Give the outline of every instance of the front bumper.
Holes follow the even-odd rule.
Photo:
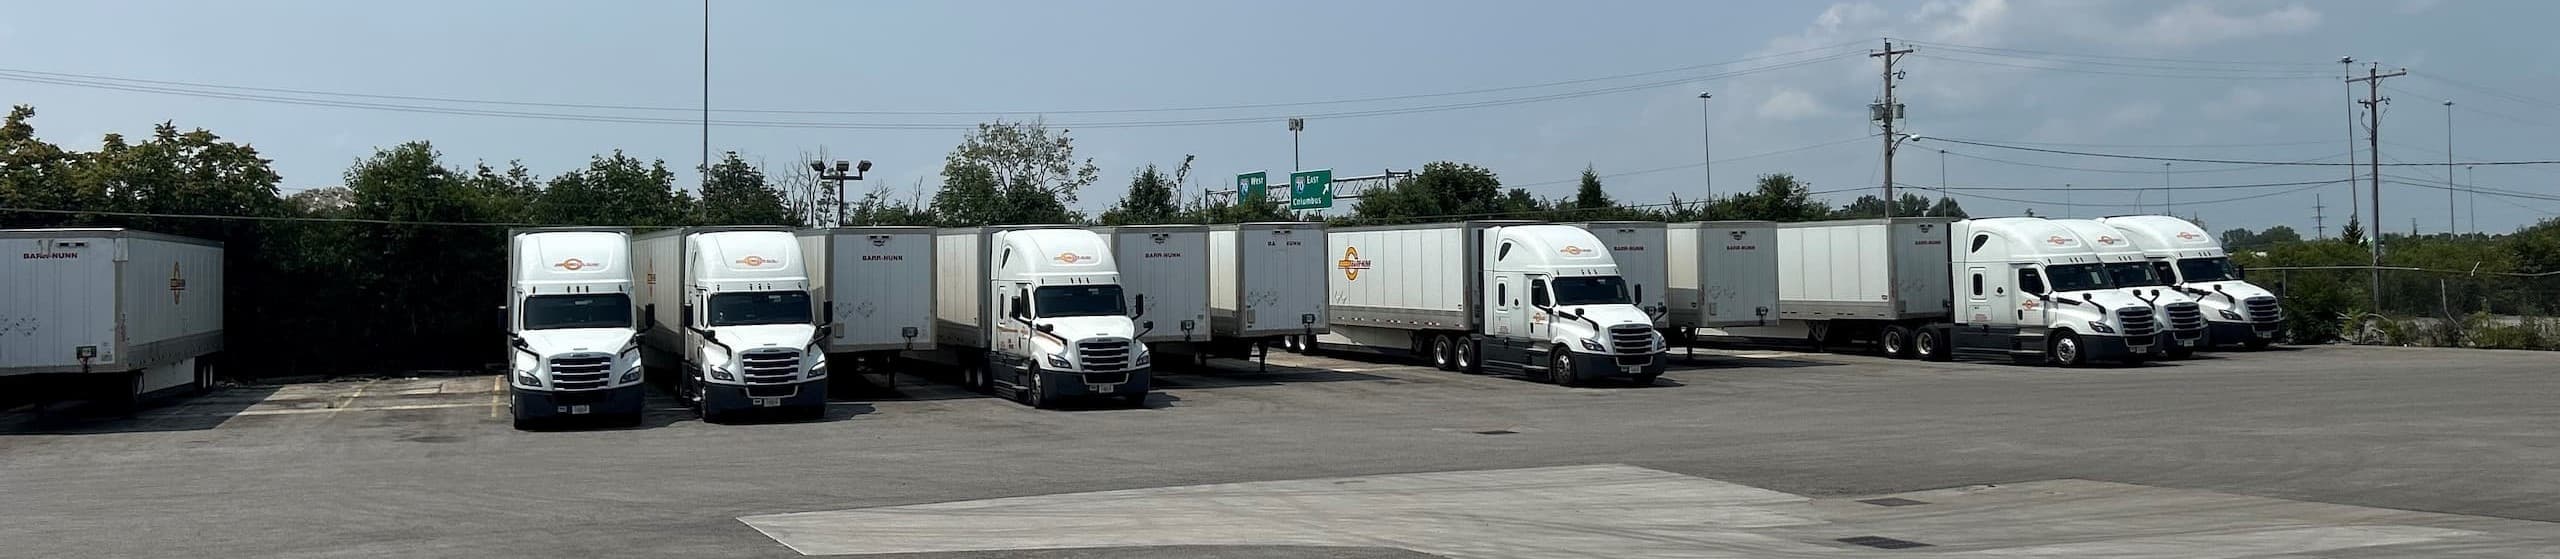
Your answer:
[[[2161,333],[2156,343],[2164,348],[2174,348],[2181,347],[2193,349],[2199,349],[2209,345],[2208,338],[2208,328],[2199,327],[2181,330],[2169,330]]]
[[[2284,325],[2280,322],[2211,322],[2208,327],[2210,334],[2210,344],[2238,344],[2253,339],[2273,341],[2281,332]]]
[[[2084,345],[2088,354],[2088,359],[2094,361],[2110,361],[2121,360],[2134,355],[2147,355],[2157,336],[2133,337],[2103,335],[2083,336]]]
[[[511,386],[511,404],[518,415],[529,419],[543,419],[567,417],[628,415],[642,413],[646,383],[635,383],[627,386],[597,390],[567,391],[546,391]]]
[[[1047,387],[1049,395],[1065,398],[1116,396],[1142,396],[1151,391],[1152,367],[1140,367],[1124,371],[1101,373],[1088,373],[1068,371],[1039,370],[1042,386]]]
[[[828,379],[822,378],[794,384],[772,385],[757,385],[705,384],[703,388],[703,404],[706,409],[801,408],[806,407],[823,407],[826,403],[827,385]]]
[[[1576,352],[1573,356],[1573,373],[1582,380],[1592,380],[1606,378],[1631,378],[1641,375],[1660,375],[1667,368],[1667,354],[1659,353],[1643,355],[1613,355]]]

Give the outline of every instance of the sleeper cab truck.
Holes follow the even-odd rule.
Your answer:
[[[2117,229],[2147,256],[2170,286],[2196,298],[2208,323],[2207,345],[2239,344],[2251,349],[2262,349],[2274,341],[2283,329],[2283,316],[2278,299],[2272,291],[2245,281],[2240,268],[2233,264],[2218,239],[2195,224],[2176,217],[2156,215],[2106,217],[2098,220]]]
[[[643,273],[644,359],[652,369],[664,371],[673,391],[708,422],[729,422],[753,412],[776,411],[810,419],[824,415],[829,369],[819,336],[829,325],[819,323],[806,266],[793,231],[785,227],[723,226],[682,228],[636,235],[632,251]]]
[[[1767,326],[1778,321],[1779,281],[1776,223],[1768,221],[1712,221],[1668,224],[1668,286],[1666,290],[1669,324],[1674,339],[1694,346],[1699,329]]]
[[[908,357],[958,368],[963,385],[977,391],[1002,395],[1035,408],[1052,408],[1069,399],[1110,398],[1132,407],[1142,406],[1151,387],[1151,355],[1138,334],[1112,253],[1100,235],[1069,224],[943,228],[936,233],[936,281],[937,351],[907,352]]]
[[[2184,360],[2206,344],[2207,323],[2201,307],[2192,296],[2170,286],[2166,278],[2136,245],[2119,230],[2093,219],[2053,219],[2054,223],[2070,228],[2087,242],[2105,266],[2110,284],[2130,296],[2144,301],[2153,309],[2160,328],[2159,338],[2151,346],[2153,355]]]
[[[841,375],[870,373],[882,375],[883,387],[895,387],[895,360],[902,351],[926,351],[935,349],[935,229],[928,227],[867,226],[801,230],[797,236],[823,324],[831,325],[818,333],[830,367],[837,371],[828,386],[841,391],[857,384]]]
[[[0,263],[0,323],[0,407],[28,401],[84,400],[103,403],[128,416],[164,396],[211,391],[215,385],[215,365],[224,347],[224,247],[218,242],[120,228],[0,229],[0,244],[8,255]]]
[[[1142,225],[1089,227],[1108,244],[1124,296],[1130,300],[1129,316],[1136,326],[1136,337],[1151,353],[1168,358],[1156,364],[1160,367],[1176,362],[1200,366],[1210,354],[1213,337],[1210,316],[1211,256],[1209,246],[1210,227],[1202,225]]]
[[[505,302],[512,420],[519,430],[554,419],[594,417],[622,425],[636,425],[641,419],[645,392],[640,347],[641,340],[635,294],[637,273],[629,254],[631,246],[628,230],[616,228],[540,228],[509,231],[509,288]]]
[[[1216,226],[1210,232],[1211,328],[1223,355],[1241,358],[1258,348],[1265,352],[1274,344],[1290,351],[1303,351],[1313,343],[1316,336],[1330,331],[1327,295],[1327,276],[1335,271],[1336,261],[1326,253],[1325,224],[1314,222],[1259,222]]]
[[[2073,366],[2104,360],[2138,363],[2146,359],[2159,331],[2152,306],[2111,287],[2098,255],[2072,230],[2041,218],[2008,217],[1979,219],[1901,218],[1792,223],[1779,225],[1780,325],[1755,332],[1799,333],[1820,348],[1855,340],[1874,340],[1877,349],[1889,357],[1943,360],[1961,355]]]
[[[1341,256],[1330,279],[1332,333],[1317,337],[1322,350],[1355,350],[1410,354],[1445,370],[1516,373],[1573,387],[1613,377],[1649,385],[1663,372],[1665,343],[1650,317],[1632,303],[1631,291],[1604,242],[1581,228],[1528,221],[1473,221],[1420,225],[1337,228],[1328,231],[1328,252]]]

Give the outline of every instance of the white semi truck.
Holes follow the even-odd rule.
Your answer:
[[[2208,345],[2240,344],[2252,349],[2261,349],[2272,343],[2283,330],[2283,318],[2278,298],[2271,291],[2245,281],[2239,267],[2234,265],[2216,238],[2196,224],[2169,215],[2114,216],[2098,220],[2117,229],[2148,257],[2163,278],[2173,287],[2198,299],[2208,323]]]
[[[629,253],[632,248],[627,230],[616,228],[544,228],[512,230],[509,235],[509,288],[504,306],[506,313],[509,390],[514,425],[521,430],[542,421],[585,416],[603,418],[620,425],[636,425],[642,418],[645,392],[638,313],[634,298],[637,274]]]
[[[1317,337],[1323,348],[1411,354],[1446,370],[1517,373],[1566,385],[1580,385],[1608,377],[1624,377],[1640,385],[1652,383],[1665,370],[1665,341],[1648,316],[1633,304],[1631,290],[1603,241],[1579,227],[1523,221],[1473,221],[1456,223],[1340,228],[1328,231],[1328,251],[1341,257],[1330,280],[1332,333]]]
[[[1668,322],[1674,338],[1694,348],[1698,330],[1771,325],[1778,320],[1779,282],[1776,223],[1768,221],[1715,221],[1674,223],[1667,226]]]
[[[1217,226],[1210,233],[1211,330],[1227,356],[1242,358],[1258,349],[1254,356],[1266,354],[1273,341],[1291,351],[1302,351],[1314,342],[1315,336],[1331,331],[1326,291],[1328,274],[1333,272],[1334,261],[1326,254],[1325,225],[1315,222],[1260,222]]]
[[[839,378],[829,380],[829,386],[840,390],[856,384],[840,378],[845,373],[876,373],[884,376],[883,386],[895,387],[895,358],[903,351],[935,350],[935,229],[930,227],[870,226],[802,230],[798,234],[800,253],[805,261],[822,323],[832,325],[819,333],[820,345]]]
[[[2015,217],[1960,220],[1941,218],[1894,218],[1781,224],[1778,229],[1781,324],[1754,334],[1799,333],[1820,347],[1852,340],[1872,340],[1888,357],[1944,360],[1960,355],[2079,365],[2105,359],[2137,364],[2147,358],[2159,332],[2153,306],[2114,287],[2100,258],[2074,230],[2040,218]]]
[[[2054,223],[2071,229],[2085,240],[2105,265],[2110,283],[2127,294],[2148,303],[2155,312],[2160,328],[2159,338],[2152,346],[2153,355],[2184,359],[2206,344],[2206,319],[2200,306],[2190,295],[2169,286],[2169,282],[2125,234],[2115,228],[2093,219],[2053,219]]]
[[[146,402],[168,394],[211,391],[215,382],[215,363],[224,348],[224,248],[217,242],[120,228],[0,229],[0,287],[0,356],[0,394],[40,401],[73,400],[102,401],[129,415]]]
[[[907,356],[958,368],[963,384],[977,391],[1003,394],[1034,408],[1051,408],[1070,398],[1115,397],[1130,406],[1141,406],[1151,387],[1151,353],[1137,338],[1137,323],[1130,318],[1131,310],[1146,303],[1126,297],[1112,252],[1099,234],[1070,225],[947,228],[937,232],[936,281],[937,351],[908,352]]]
[[[1137,338],[1154,354],[1182,357],[1196,363],[1210,354],[1212,337],[1210,314],[1211,266],[1210,227],[1202,225],[1140,225],[1090,228],[1109,245],[1124,295],[1133,302],[1128,314],[1137,327]]]
[[[807,265],[792,230],[784,227],[726,226],[671,229],[636,236],[632,252],[643,279],[644,359],[651,369],[664,371],[675,392],[708,422],[726,422],[753,410],[783,410],[805,417],[820,417],[825,412],[828,365],[818,334],[826,328],[815,311]]]

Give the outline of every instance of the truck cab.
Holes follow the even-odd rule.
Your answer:
[[[1018,399],[1037,408],[1048,408],[1067,398],[1116,397],[1138,406],[1151,388],[1151,355],[1132,316],[1148,312],[1145,296],[1125,297],[1111,248],[1100,235],[1088,230],[1059,228],[996,229],[988,234],[984,249],[989,251],[984,306],[994,316],[982,323],[990,342],[985,355],[993,387],[1015,393]]]
[[[2192,296],[2170,286],[2169,276],[2155,266],[2127,236],[2115,228],[2093,219],[2059,219],[2054,222],[2071,229],[2086,242],[2105,264],[2112,284],[2130,296],[2149,302],[2161,327],[2160,339],[2153,345],[2154,354],[2184,359],[2206,344],[2206,321],[2202,309]]]
[[[639,329],[635,316],[633,265],[629,257],[628,233],[618,229],[565,228],[516,230],[510,233],[510,287],[505,305],[513,420],[519,429],[549,419],[585,416],[608,418],[619,424],[636,424],[641,417],[644,392]]]
[[[1486,369],[1512,369],[1534,376],[1542,371],[1560,385],[1579,385],[1602,377],[1626,377],[1641,385],[1649,384],[1664,371],[1666,343],[1655,327],[1656,317],[1635,305],[1631,285],[1621,274],[1608,246],[1590,232],[1573,226],[1540,224],[1485,227],[1483,232],[1482,331],[1476,345]]]
[[[2159,335],[2157,312],[2151,303],[2116,287],[2099,253],[2072,228],[2042,218],[2011,217],[1962,220],[1949,224],[1947,242],[1956,294],[1953,332],[1955,347],[1997,349],[2015,356],[2041,355],[2045,360],[2064,365],[2080,365],[2101,359],[2137,363],[2145,359]]]
[[[2216,238],[2195,224],[2172,216],[2146,215],[2101,218],[2100,222],[2115,228],[2146,256],[2170,286],[2197,299],[2209,328],[2208,344],[2240,343],[2255,350],[2271,343],[2282,330],[2283,319],[2278,298],[2271,291],[2245,281]]]
[[[754,409],[783,409],[807,418],[824,415],[829,367],[818,333],[830,325],[819,324],[806,267],[793,232],[784,227],[714,227],[685,229],[643,236],[638,253],[649,259],[650,345],[677,361],[676,391],[708,421],[719,422]]]

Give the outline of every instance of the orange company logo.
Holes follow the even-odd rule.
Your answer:
[[[2026,310],[2034,310],[2040,305],[2040,301],[2032,300],[2028,300],[2021,303],[2021,307]]]
[[[172,295],[173,304],[181,303],[183,293],[188,287],[179,264],[173,262],[171,275],[167,286]]]
[[[2068,238],[2057,235],[2049,236],[2046,241],[2050,244],[2060,246],[2070,244],[2070,240]]]
[[[1346,247],[1342,259],[1338,260],[1336,264],[1337,268],[1342,270],[1346,280],[1357,280],[1361,270],[1372,269],[1372,261],[1360,258],[1360,255],[1356,247]]]
[[[2182,240],[2192,241],[2202,237],[2193,232],[2185,231],[2181,231],[2175,236]]]
[[[577,258],[569,258],[553,265],[568,271],[578,271],[582,269],[594,265]]]
[[[1573,245],[1568,245],[1559,250],[1560,253],[1570,256],[1579,256],[1587,252],[1592,252],[1592,250],[1583,248]]]
[[[1092,260],[1093,256],[1082,255],[1072,252],[1062,252],[1053,259],[1063,264],[1075,264],[1081,262],[1087,262]]]
[[[761,267],[767,264],[774,264],[778,265],[782,263],[780,260],[767,258],[756,255],[750,255],[736,261],[741,264],[750,267]]]
[[[2096,239],[2099,244],[2106,245],[2113,245],[2119,243],[2120,239],[2110,236],[2102,235]]]

